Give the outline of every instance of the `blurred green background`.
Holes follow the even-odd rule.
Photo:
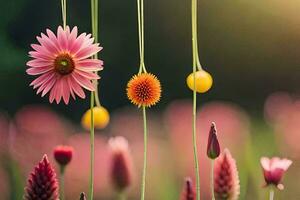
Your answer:
[[[298,55],[300,48],[300,0],[294,0],[285,1],[279,0],[254,0],[250,1],[240,0],[200,0],[198,6],[200,59],[204,68],[214,76],[214,88],[208,94],[201,97],[206,100],[217,99],[234,101],[251,111],[260,109],[267,95],[274,91],[283,90],[298,93],[300,59]],[[47,103],[47,98],[40,98],[28,85],[34,78],[25,74],[26,63],[29,59],[27,55],[31,44],[36,42],[35,36],[49,28],[55,30],[57,26],[61,24],[60,1],[13,0],[15,1],[1,1],[2,13],[0,21],[0,50],[1,54],[0,81],[0,107],[5,110],[13,112],[23,105],[31,103]],[[188,97],[190,94],[185,84],[185,78],[191,71],[191,38],[190,15],[190,1],[172,0],[153,0],[145,2],[145,48],[146,64],[150,71],[158,75],[161,80],[164,92],[160,106],[164,106],[173,99],[177,98]],[[119,1],[115,0],[100,1],[100,41],[104,49],[100,55],[105,62],[105,69],[101,74],[101,100],[110,110],[128,104],[124,90],[127,82],[131,75],[137,72],[138,64],[138,50],[136,8],[136,1],[132,0]],[[78,26],[81,32],[90,32],[90,5],[88,1],[68,1],[68,25],[73,26]],[[87,101],[75,101],[69,107],[52,105],[53,107],[67,113],[71,117],[76,118],[80,117],[80,113],[74,115],[70,108],[82,109],[87,107]]]

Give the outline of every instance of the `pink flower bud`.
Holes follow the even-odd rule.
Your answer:
[[[78,200],[86,200],[86,196],[84,192],[83,191],[80,195],[80,199]]]
[[[220,154],[220,146],[217,137],[217,132],[215,123],[213,122],[211,126],[208,139],[207,150],[207,156],[212,159],[213,159],[217,158]]]
[[[24,199],[27,200],[35,200],[39,199],[48,200],[59,200],[58,190],[58,183],[56,178],[56,174],[54,170],[50,164],[46,155],[45,154],[43,158],[35,168],[34,171],[30,174],[25,191]]]
[[[191,179],[190,178],[186,178],[185,183],[185,185],[181,196],[181,200],[193,200],[197,199],[194,197],[196,196],[195,193],[195,189]]]
[[[225,149],[223,153],[220,156],[215,162],[214,173],[214,189],[216,200],[237,200],[240,193],[240,189],[238,173],[235,160],[232,157],[229,150]]]
[[[289,168],[292,163],[292,161],[284,158],[285,159],[281,159],[277,157],[274,157],[270,159],[266,157],[262,157],[261,160],[261,165],[263,169],[264,176],[265,182],[266,180],[266,185],[274,185],[279,189],[284,189],[284,188],[283,184],[280,183],[283,176],[285,172]]]
[[[72,159],[73,153],[74,152],[73,147],[69,146],[57,146],[54,150],[54,157],[58,164],[62,166],[64,166],[68,164],[69,164]]]
[[[110,174],[111,180],[113,185],[117,191],[122,191],[129,187],[131,185],[132,181],[132,164],[131,155],[129,151],[128,142],[124,137],[120,137],[111,138],[109,141],[109,145],[111,152],[111,161]]]

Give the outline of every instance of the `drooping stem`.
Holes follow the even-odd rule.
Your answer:
[[[142,179],[141,196],[141,200],[144,200],[145,198],[145,194],[146,178],[147,162],[147,121],[146,112],[146,108],[147,107],[143,106],[143,119],[144,135],[144,152],[143,169]]]
[[[197,0],[192,0],[192,36],[193,54],[193,59],[195,59],[195,65],[197,66],[198,70],[202,70],[202,67],[199,59],[198,46],[198,42],[197,35],[198,37],[197,30]]]
[[[212,200],[215,200],[214,189],[214,160],[211,160],[211,188]]]
[[[61,0],[61,5],[62,17],[64,30],[66,27],[66,20],[67,12],[67,8],[65,7],[67,7],[66,3],[67,5],[66,1],[68,0]]]
[[[61,166],[60,169],[60,186],[59,184],[60,188],[59,186],[60,194],[60,200],[64,200],[65,199],[64,192],[64,173],[65,169],[64,171],[65,167],[63,166]]]
[[[274,189],[272,188],[270,188],[269,200],[274,200]]]
[[[196,114],[197,102],[196,83],[196,71],[198,58],[197,45],[197,0],[192,0],[192,7],[191,5],[192,13],[192,37],[193,57],[193,89],[193,117],[193,147],[194,157],[195,167],[196,187],[196,200],[200,200],[200,183],[199,164],[197,148],[197,142],[196,121]]]

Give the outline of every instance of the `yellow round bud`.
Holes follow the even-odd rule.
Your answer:
[[[195,86],[196,92],[200,93],[204,93],[208,91],[212,86],[213,82],[212,76],[207,72],[203,70],[200,70],[195,73],[195,77],[196,81]],[[192,72],[187,78],[186,80],[188,87],[192,90],[194,90],[194,75]]]
[[[96,129],[104,129],[108,124],[110,120],[110,116],[109,113],[106,108],[105,108],[101,106],[99,107],[94,107],[93,109],[94,121],[94,125]],[[91,124],[91,109],[90,109],[86,111],[83,116],[81,122],[82,125],[85,129],[90,130]]]

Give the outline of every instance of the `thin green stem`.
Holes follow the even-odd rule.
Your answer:
[[[274,189],[271,187],[270,189],[269,200],[274,200]]]
[[[118,195],[118,200],[126,200],[127,198],[126,197],[126,193],[124,192],[120,192]]]
[[[192,37],[193,57],[193,89],[193,117],[193,146],[194,158],[195,166],[196,186],[196,200],[200,200],[200,182],[199,167],[199,163],[197,149],[197,143],[196,122],[196,112],[197,102],[196,83],[196,74],[197,62],[198,58],[197,51],[197,0],[192,0],[192,4],[191,8],[192,12]]]
[[[145,198],[145,194],[146,178],[147,162],[147,121],[146,112],[146,108],[147,107],[143,106],[143,118],[144,134],[144,153],[143,170],[142,180],[141,195],[141,200],[144,200]]]
[[[192,27],[193,49],[193,59],[195,59],[196,67],[197,65],[198,70],[202,70],[202,67],[199,59],[198,46],[198,41],[197,36],[198,38],[197,29],[197,0],[192,0]]]
[[[65,199],[64,190],[64,166],[61,166],[60,169],[60,188],[59,186],[60,194],[60,200],[64,200]]]
[[[211,160],[211,188],[212,200],[215,200],[214,189],[214,160]]]
[[[94,131],[95,133],[94,126],[94,114],[93,110],[94,106],[94,92],[91,92],[90,104],[91,114],[91,119],[90,136],[90,175],[89,192],[89,199],[92,200],[93,200],[94,182]]]
[[[61,8],[62,16],[63,26],[64,30],[66,27],[66,23],[67,9],[67,5],[66,1],[68,0],[61,0]]]

